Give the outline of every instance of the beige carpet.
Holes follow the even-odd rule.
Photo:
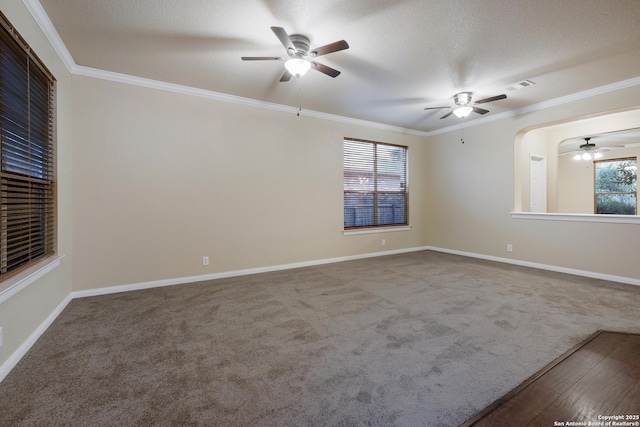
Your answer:
[[[4,426],[56,426],[199,425],[208,426],[457,426],[599,328],[640,333],[640,288],[636,287],[425,251],[413,253],[74,300],[0,386],[0,424]]]

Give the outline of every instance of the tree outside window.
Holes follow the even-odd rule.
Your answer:
[[[595,166],[595,214],[637,215],[637,158],[626,158],[622,159],[603,160],[594,162]]]

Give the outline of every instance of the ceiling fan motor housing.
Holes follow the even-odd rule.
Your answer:
[[[290,57],[295,54],[299,54],[301,56],[307,56],[310,48],[310,42],[308,37],[298,34],[291,34],[290,39],[298,52],[289,52]]]
[[[580,145],[579,148],[585,151],[587,151],[594,150],[596,146],[594,143],[590,143],[590,139],[592,138],[588,137],[590,138],[584,138],[585,142],[585,144]]]
[[[471,103],[472,92],[462,92],[455,95],[454,96],[454,101],[456,105],[462,105],[460,106],[466,105]]]

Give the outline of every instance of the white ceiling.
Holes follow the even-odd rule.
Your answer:
[[[424,111],[425,107],[451,104],[454,93],[471,90],[475,99],[506,93],[509,99],[481,105],[490,111],[485,117],[472,113],[467,122],[640,76],[640,0],[313,0],[39,0],[76,64],[79,65],[294,107],[390,125],[427,132],[461,123],[457,117],[439,118],[450,110]],[[269,27],[282,26],[289,34],[300,33],[309,37],[313,48],[343,39],[349,43],[350,49],[319,57],[317,61],[343,72],[335,79],[313,70],[303,77],[282,84],[278,81],[284,70],[283,61],[241,61],[240,56],[285,56],[285,49]],[[528,78],[537,84],[514,92],[507,87]]]

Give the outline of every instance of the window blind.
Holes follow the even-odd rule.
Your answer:
[[[0,281],[55,252],[56,240],[56,204],[54,143],[55,125],[54,111],[55,105],[55,79],[0,12],[0,128],[0,190],[1,194],[0,217]]]
[[[408,147],[369,141],[350,139],[344,139],[344,228],[376,227],[408,224],[407,152]]]

